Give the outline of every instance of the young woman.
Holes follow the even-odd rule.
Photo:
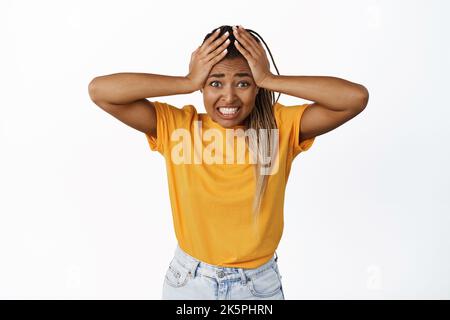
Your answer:
[[[366,87],[337,77],[315,76],[285,76],[271,74],[268,58],[256,32],[242,27],[223,26],[207,35],[202,44],[192,53],[188,75],[179,77],[144,73],[121,73],[96,77],[89,85],[89,94],[96,105],[126,124],[144,133],[151,149],[163,155],[166,164],[174,227],[178,243],[175,254],[166,273],[163,289],[163,299],[285,299],[275,251],[282,236],[284,194],[292,162],[298,154],[309,149],[317,136],[333,130],[357,115],[366,107],[369,95]],[[147,98],[191,93],[198,90],[202,92],[206,113],[198,113],[194,105],[188,105],[178,108],[167,103],[147,100]],[[274,100],[274,91],[309,100],[314,103],[286,107]]]

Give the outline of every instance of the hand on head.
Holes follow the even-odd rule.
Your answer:
[[[219,37],[220,31],[220,27],[200,46],[192,53],[189,68],[189,73],[186,77],[192,81],[195,87],[195,88],[202,89],[212,67],[226,55],[227,51],[226,49],[230,42],[230,40],[225,41],[229,35],[228,31]]]

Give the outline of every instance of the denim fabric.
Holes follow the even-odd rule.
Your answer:
[[[216,266],[201,261],[189,255],[185,252],[177,245],[174,257],[170,263],[166,273],[163,288],[162,299],[167,300],[245,300],[250,299],[255,300],[285,300],[282,286],[280,273],[278,268],[276,252],[271,260],[257,268],[248,269]]]

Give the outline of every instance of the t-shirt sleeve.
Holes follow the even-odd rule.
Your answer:
[[[145,134],[151,150],[156,151],[164,155],[165,150],[168,149],[170,140],[171,133],[177,128],[182,127],[185,118],[186,109],[181,109],[167,103],[156,101],[152,101],[153,105],[155,106],[157,126],[157,137],[147,134]]]
[[[304,140],[301,143],[299,138],[300,132],[301,119],[304,112],[306,108],[307,108],[311,105],[307,103],[300,105],[289,106],[285,106],[278,103],[278,109],[276,110],[280,119],[280,124],[282,127],[281,129],[289,135],[289,143],[294,157],[300,153],[306,151],[311,147],[315,140],[315,137]]]

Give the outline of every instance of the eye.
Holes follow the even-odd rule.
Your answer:
[[[250,85],[250,83],[246,81],[241,81],[237,84],[245,84],[244,88],[245,87],[251,86]],[[213,87],[218,87],[212,84],[216,83],[220,83],[221,82],[216,80],[211,82],[210,81],[210,85]]]
[[[245,87],[248,87],[250,84],[249,83],[245,81],[241,81],[240,83],[239,81],[239,85],[241,83],[246,84]]]

